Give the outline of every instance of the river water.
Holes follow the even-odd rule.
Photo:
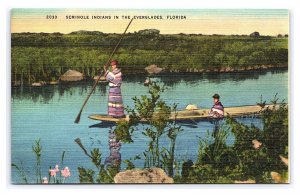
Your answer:
[[[35,183],[35,157],[32,151],[33,142],[40,138],[42,146],[42,176],[48,176],[49,167],[60,163],[62,151],[66,151],[63,167],[68,166],[71,172],[71,177],[66,180],[67,183],[75,183],[79,182],[77,167],[94,168],[90,161],[74,141],[75,138],[80,138],[84,146],[89,150],[97,146],[102,153],[102,163],[110,154],[108,140],[110,127],[99,127],[98,122],[87,119],[90,114],[107,112],[107,86],[99,85],[96,91],[91,97],[81,116],[81,120],[79,124],[74,123],[75,118],[93,83],[88,81],[79,83],[65,84],[46,86],[40,88],[26,87],[18,87],[12,88],[11,109],[11,156],[12,162],[22,166],[30,183]],[[257,104],[262,94],[264,100],[271,101],[277,92],[277,98],[288,100],[288,71],[284,70],[273,71],[241,73],[211,74],[181,74],[160,76],[162,77],[152,78],[167,88],[161,97],[169,104],[178,103],[178,108],[182,109],[188,104],[197,104],[198,107],[209,108],[212,104],[211,96],[215,93],[219,93],[224,106],[236,106]],[[204,138],[207,131],[212,131],[213,125],[206,121],[201,121],[192,127],[185,125],[181,127],[185,130],[179,134],[176,143],[176,160],[181,161],[189,159],[196,160],[200,137]],[[122,90],[124,105],[133,106],[132,97],[147,94],[148,88],[143,85],[144,75],[124,77]],[[148,140],[142,134],[140,130],[133,134],[134,143],[121,145],[120,153],[123,161],[142,153],[147,148]],[[22,183],[22,179],[16,170],[12,168],[11,183]],[[257,127],[262,127],[260,119],[254,118],[238,119],[248,124],[254,123]],[[138,167],[143,167],[143,159],[132,162]],[[235,140],[231,135],[226,142],[230,144]],[[122,163],[122,169],[126,166]]]

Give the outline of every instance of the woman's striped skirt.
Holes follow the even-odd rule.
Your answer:
[[[124,117],[124,110],[122,98],[121,92],[121,88],[117,86],[118,87],[110,87],[109,90],[108,110],[108,114],[109,116],[118,117]]]

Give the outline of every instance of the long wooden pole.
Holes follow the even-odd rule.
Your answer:
[[[88,101],[90,97],[94,91],[103,73],[103,72],[102,70],[99,76],[95,82],[90,92],[84,102],[74,122],[77,123],[81,122],[80,121],[80,119],[83,109]],[[106,63],[106,65],[109,64],[112,59],[113,56],[122,40],[126,33],[133,20],[133,18],[132,18],[126,28],[121,37],[119,41],[114,48]]]

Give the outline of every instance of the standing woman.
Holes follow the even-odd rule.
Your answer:
[[[108,115],[116,118],[120,118],[125,117],[123,104],[121,92],[122,74],[120,69],[116,66],[118,66],[118,61],[116,60],[112,60],[111,63],[111,71],[107,70],[107,66],[105,64],[104,67],[106,80],[109,81],[109,90],[108,109]]]

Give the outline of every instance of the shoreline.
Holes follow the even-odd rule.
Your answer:
[[[237,69],[232,68],[230,67],[226,67],[211,69],[204,69],[188,68],[184,71],[185,70],[177,70],[179,69],[173,70],[163,69],[162,73],[156,74],[150,74],[148,73],[144,70],[137,70],[134,74],[130,71],[123,71],[123,74],[127,76],[132,76],[137,74],[137,73],[145,77],[152,76],[157,77],[165,75],[182,74],[195,74],[199,75],[204,74],[215,74],[242,73],[246,73],[267,71],[282,70],[288,70],[288,65],[284,64],[280,65],[258,65],[250,67],[245,67]],[[61,83],[68,84],[74,83],[74,81],[59,81],[59,79],[55,80],[57,81],[47,81],[31,82],[33,83],[29,84],[26,82],[23,83],[23,86],[27,86],[40,87],[50,85],[56,85]],[[15,84],[12,80],[11,83],[11,87],[17,87],[22,85],[20,81],[16,81],[19,83]],[[81,81],[90,81],[94,80],[93,77],[86,77]],[[36,83],[41,83],[41,85],[32,85]]]
[[[288,70],[289,65],[285,64],[281,64],[283,65],[258,65],[250,67],[242,67],[244,68],[235,69],[230,67],[226,67],[211,69],[202,69],[192,68],[188,68],[185,70],[181,70],[177,69],[173,70],[164,69],[164,67],[162,72],[158,74],[151,74],[147,73],[144,69],[140,70],[138,70],[134,73],[129,72],[125,71],[122,71],[122,73],[126,73],[126,75],[136,75],[137,73],[146,75],[147,76],[157,76],[164,75],[181,74],[202,74],[209,73],[213,74],[228,73],[241,73],[245,72],[248,73],[260,71],[264,71],[283,70]]]
[[[191,68],[187,68],[186,71],[178,70],[171,70],[168,72],[172,73],[174,72],[175,73],[226,73],[243,72],[247,72],[263,70],[267,70],[284,69],[288,69],[288,65],[284,64],[280,65],[273,65],[269,64],[271,65],[259,65],[246,67],[238,68],[238,69],[230,67],[226,67],[211,69],[203,69]]]

